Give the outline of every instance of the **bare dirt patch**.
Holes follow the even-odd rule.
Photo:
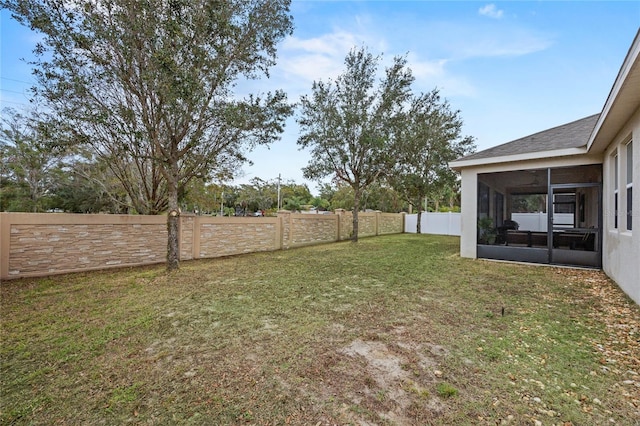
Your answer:
[[[413,423],[407,415],[411,410],[411,405],[418,405],[432,412],[433,417],[437,417],[444,408],[444,404],[438,396],[433,395],[427,390],[429,385],[437,380],[443,374],[438,368],[438,357],[447,352],[436,344],[426,349],[411,343],[397,340],[386,343],[382,341],[366,341],[357,339],[337,351],[348,358],[346,364],[342,367],[349,376],[358,375],[363,377],[361,387],[354,390],[350,397],[353,404],[366,405],[382,419],[398,425],[408,425]],[[375,423],[355,411],[350,413],[349,417],[358,424],[366,425]],[[393,330],[388,335],[398,337],[399,330]]]

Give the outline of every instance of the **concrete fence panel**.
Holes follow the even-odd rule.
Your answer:
[[[196,232],[199,236],[199,244],[194,245],[195,250],[193,258],[209,258],[264,251],[272,251],[280,248],[280,218],[254,217],[196,217],[197,228]]]
[[[393,234],[400,233],[404,232],[404,223],[406,215],[403,213],[399,214],[391,213],[378,213],[379,217],[378,230],[378,235]]]
[[[279,216],[289,223],[289,228],[288,239],[283,243],[285,248],[290,248],[338,241],[339,216],[334,214],[328,215],[318,215],[296,214],[285,212],[279,212]]]
[[[161,263],[166,260],[167,246],[167,216],[0,213],[0,280],[41,276],[100,269]],[[299,214],[283,211],[276,217],[211,217],[182,214],[179,224],[179,248],[181,260],[219,257],[253,252],[278,250],[350,239],[353,229],[351,212],[337,210],[335,214]],[[404,232],[404,214],[385,214],[378,212],[364,212],[359,214],[359,235],[363,237]]]
[[[366,237],[373,236],[377,235],[377,225],[378,214],[374,212],[360,212],[358,215],[358,233],[359,237]]]
[[[166,217],[161,216],[88,215],[15,213],[0,213],[0,270],[2,279],[48,275],[106,268],[150,264],[162,262],[166,259],[167,235]]]
[[[358,215],[358,229],[359,237],[367,237],[388,234],[401,233],[405,232],[405,213],[384,213],[376,211],[374,212],[360,212]],[[346,240],[351,238],[353,231],[353,216],[352,212],[339,209],[335,211],[339,218],[340,232],[339,240]]]

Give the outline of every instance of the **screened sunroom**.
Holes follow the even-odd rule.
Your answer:
[[[477,174],[477,257],[482,258],[542,263],[601,267],[602,225],[602,169],[599,164],[581,166],[544,168]]]
[[[571,123],[531,135],[460,159],[451,165],[462,173],[462,220],[461,255],[467,257],[600,268],[602,264],[602,182],[602,161],[600,156],[591,156],[586,149],[586,143],[599,115],[594,115]]]

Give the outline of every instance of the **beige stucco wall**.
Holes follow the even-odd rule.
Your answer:
[[[473,258],[477,257],[476,229],[477,217],[477,195],[478,191],[477,176],[477,171],[468,169],[464,169],[461,173],[461,224],[460,247],[460,253],[461,257]]]
[[[640,109],[624,126],[609,145],[604,155],[603,172],[605,183],[603,187],[603,210],[604,214],[603,251],[603,270],[610,277],[635,301],[640,304],[640,139]],[[620,206],[626,204],[626,160],[624,149],[626,143],[633,138],[633,216],[632,231],[626,230],[626,213],[623,208],[619,213],[619,227],[615,230],[613,221],[614,211],[614,170],[611,158],[616,148],[619,148],[620,164],[619,170]]]
[[[166,216],[91,215],[62,214],[0,213],[0,279],[51,275],[70,272],[159,263],[166,261],[167,233]],[[208,217],[183,214],[180,218],[179,247],[181,260],[219,257],[261,251],[269,251],[337,241],[350,238],[352,225],[350,212],[338,211],[337,214],[319,215],[296,214],[281,211],[277,217]],[[373,213],[361,213],[361,237],[404,232],[404,214]]]

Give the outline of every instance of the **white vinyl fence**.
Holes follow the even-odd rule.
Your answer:
[[[547,214],[541,212],[539,213],[512,213],[511,215],[512,219],[518,223],[520,230],[525,230],[539,232],[547,232],[548,227]],[[572,227],[574,216],[572,213],[554,213],[554,223],[558,226],[566,225],[568,227]]]
[[[432,234],[460,236],[461,232],[461,213],[445,212],[446,213],[432,212],[423,212],[421,223],[421,234]],[[543,232],[547,232],[547,217],[546,213],[512,213],[512,220],[516,221],[519,225],[520,230]],[[405,233],[416,233],[417,214],[407,214],[405,217]],[[555,213],[554,218],[557,224],[570,224],[573,220],[573,214],[561,214]]]
[[[423,212],[421,219],[421,234],[430,234],[449,235],[460,236],[461,232],[461,213],[447,212],[442,213],[438,212]],[[417,218],[417,214],[407,214],[405,217],[405,233],[416,233]]]

